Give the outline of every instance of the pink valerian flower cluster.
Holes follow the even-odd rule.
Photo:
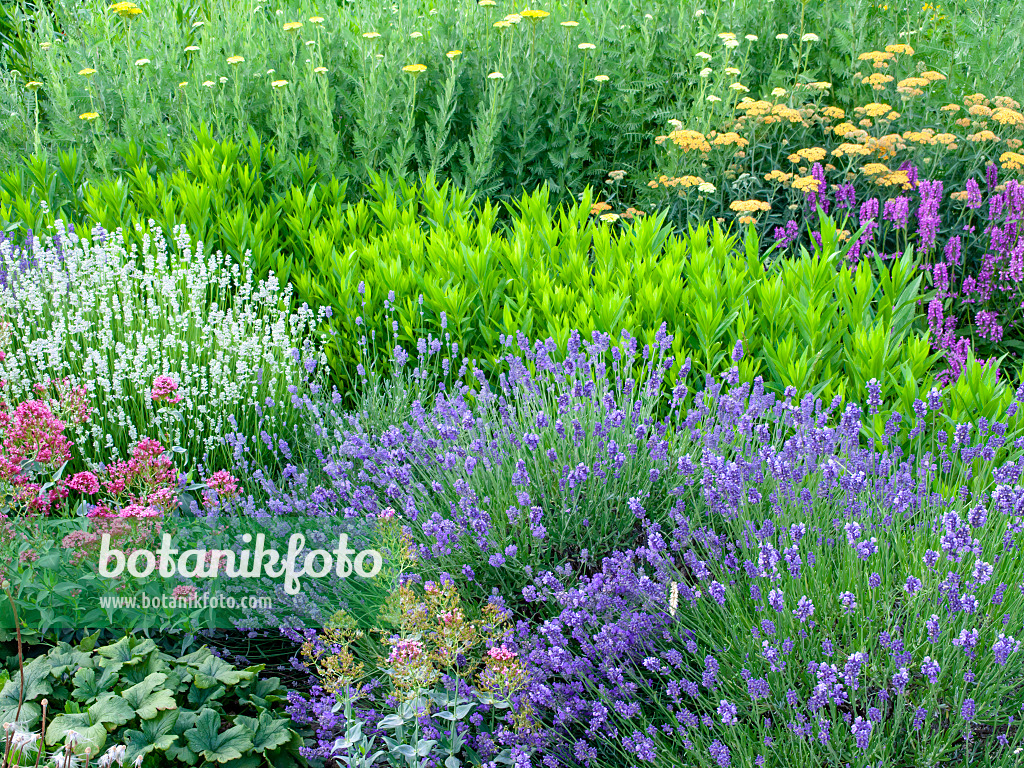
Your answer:
[[[130,460],[117,462],[109,466],[107,471],[109,478],[104,484],[105,489],[115,497],[147,489],[154,489],[159,486],[176,484],[177,477],[171,460],[160,442],[149,438],[144,438],[134,448]]]
[[[71,443],[64,433],[66,423],[55,415],[46,401],[30,400],[19,404],[12,413],[0,405],[0,479],[13,487],[12,502],[32,513],[47,514],[70,493],[66,481],[60,480],[45,491],[27,467],[34,462],[53,472],[71,458]]]
[[[96,476],[91,472],[78,472],[68,482],[68,488],[84,495],[96,495],[100,490],[100,483]]]
[[[77,564],[88,558],[98,554],[103,534],[110,534],[111,546],[123,551],[127,558],[139,546],[144,544],[159,536],[162,528],[160,520],[126,518],[115,515],[104,515],[93,518],[89,521],[89,529],[72,531],[61,540],[62,548],[72,551],[71,564]]]
[[[88,396],[84,386],[74,384],[69,377],[62,380],[43,383],[37,383],[32,387],[38,398],[46,400],[54,414],[64,421],[71,424],[82,424],[89,420],[93,410],[88,400]]]
[[[239,480],[226,470],[219,470],[205,481],[207,488],[204,497],[210,506],[217,506],[221,501],[225,501],[240,495]]]
[[[179,585],[172,590],[172,597],[177,600],[183,600],[194,601],[197,596],[197,588],[192,585]]]
[[[159,375],[153,381],[151,391],[151,398],[155,403],[176,404],[182,400],[182,396],[174,393],[179,389],[179,383],[169,376],[165,375]]]
[[[3,435],[4,466],[2,470],[7,477],[20,473],[20,465],[28,460],[47,466],[56,467],[71,458],[71,441],[63,434],[66,424],[55,415],[47,402],[40,400],[29,400],[19,404],[11,414],[0,410],[0,431]]]

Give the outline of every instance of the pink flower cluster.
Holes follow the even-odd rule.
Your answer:
[[[206,480],[207,491],[204,495],[206,500],[209,505],[216,506],[219,502],[233,498],[240,494],[239,481],[231,474],[225,470],[220,470]]]
[[[516,658],[517,654],[503,645],[489,648],[488,654],[491,658],[497,661],[510,661]]]
[[[164,375],[159,375],[153,381],[151,391],[151,397],[153,401],[158,403],[175,404],[182,400],[182,395],[174,395],[180,385],[171,377]]]
[[[388,660],[393,663],[414,660],[423,654],[423,645],[420,641],[408,639],[399,639],[392,649]]]

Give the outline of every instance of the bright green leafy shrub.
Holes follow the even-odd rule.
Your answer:
[[[647,329],[646,344],[663,321],[675,338],[673,352],[680,360],[690,355],[699,375],[723,373],[737,340],[744,344],[743,378],[764,377],[768,389],[781,393],[790,385],[828,400],[837,395],[862,397],[867,380],[877,379],[886,402],[899,401],[906,410],[933,387],[941,356],[930,353],[926,320],[918,305],[927,302],[912,254],[895,261],[845,266],[835,224],[822,220],[822,248],[785,260],[767,258],[753,229],[741,238],[714,225],[697,227],[680,238],[660,216],[609,225],[592,218],[589,193],[576,206],[554,206],[543,189],[501,208],[489,202],[476,207],[467,195],[447,185],[392,183],[377,177],[364,199],[349,204],[343,183],[293,185],[285,195],[267,195],[266,148],[253,136],[245,147],[199,139],[187,158],[189,173],[155,174],[138,165],[127,179],[87,186],[77,201],[66,170],[55,171],[36,159],[20,175],[12,171],[0,180],[0,207],[23,216],[35,194],[53,201],[50,213],[35,213],[35,227],[61,214],[99,222],[110,231],[150,219],[167,231],[181,223],[208,247],[242,256],[247,251],[257,276],[272,272],[292,283],[297,301],[331,309],[334,336],[328,354],[337,384],[346,392],[355,385],[363,335],[377,352],[387,352],[395,342],[408,346],[428,332],[458,341],[460,352],[494,365],[502,333],[554,338],[563,347],[573,327],[587,337],[595,330],[617,334],[620,329]],[[1011,395],[991,368],[968,375],[980,389],[970,390],[966,382],[954,386],[950,416],[955,421],[1003,413]],[[881,430],[888,411],[875,420]]]
[[[162,652],[152,640],[128,636],[110,645],[96,648],[94,635],[74,646],[63,643],[24,665],[24,701],[21,705],[22,728],[39,729],[46,699],[45,744],[50,748],[63,744],[70,730],[78,734],[76,753],[81,757],[88,747],[94,757],[102,754],[107,745],[124,743],[127,747],[126,765],[142,756],[144,766],[215,764],[230,764],[232,768],[298,765],[298,750],[303,740],[283,711],[286,693],[278,678],[260,678],[261,665],[238,669],[214,655],[207,647],[178,658]],[[0,673],[0,719],[14,721],[21,689],[20,674]]]

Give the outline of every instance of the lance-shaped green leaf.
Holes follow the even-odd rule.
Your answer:
[[[224,763],[242,757],[243,753],[252,749],[253,745],[246,727],[237,724],[220,734],[221,716],[212,709],[202,710],[196,721],[195,727],[184,732],[190,748],[210,761]]]
[[[177,706],[170,691],[162,687],[167,677],[164,673],[157,672],[150,675],[143,681],[124,691],[121,696],[137,711],[140,718],[144,720],[150,719],[156,716],[158,711],[163,710],[173,709]]]

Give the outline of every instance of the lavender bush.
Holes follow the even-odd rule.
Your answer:
[[[365,369],[361,407],[356,413],[342,413],[331,404],[305,400],[317,438],[306,449],[320,476],[303,475],[280,491],[280,498],[305,499],[327,513],[365,520],[369,526],[386,506],[396,508],[411,531],[424,572],[456,574],[477,586],[479,594],[519,595],[538,569],[557,569],[564,573],[580,573],[617,547],[634,546],[642,536],[640,522],[645,516],[666,517],[672,505],[669,418],[653,418],[662,398],[662,378],[673,363],[671,337],[661,330],[657,348],[638,349],[636,339],[624,332],[621,345],[612,346],[609,335],[596,333],[589,344],[572,334],[565,359],[554,360],[555,343],[502,338],[508,370],[492,385],[471,360],[458,361],[456,345],[431,338],[421,341],[415,368],[402,348],[396,347],[393,378],[385,382],[376,371]],[[688,394],[682,383],[675,388],[669,410],[674,411]],[[639,379],[630,377],[637,359],[645,362]],[[478,386],[463,384],[468,370]]]
[[[860,407],[851,403],[839,414],[807,397],[798,403],[766,394],[760,383],[738,385],[733,372],[731,390],[710,387],[684,421],[671,522],[645,517],[645,542],[604,559],[600,571],[575,581],[540,573],[531,597],[557,608],[559,614],[540,626],[521,625],[521,641],[534,676],[533,703],[550,717],[555,741],[546,764],[595,766],[932,765],[1019,765],[1024,709],[1024,654],[1020,653],[1024,595],[1019,549],[1024,542],[1023,438],[1014,438],[1001,423],[959,426],[950,434],[929,424],[926,415],[940,405],[936,400],[916,404],[916,451],[859,444]]]
[[[632,766],[648,762],[666,765],[867,764],[934,765],[981,759],[992,765],[1017,765],[1024,690],[1024,656],[1020,652],[1024,596],[1018,550],[1024,541],[1024,433],[1015,424],[1024,388],[1000,420],[950,426],[942,415],[943,395],[935,389],[908,411],[909,449],[892,442],[905,417],[896,412],[879,441],[865,441],[861,424],[885,406],[870,382],[863,404],[768,394],[759,379],[741,384],[736,366],[720,382],[709,378],[687,412],[688,392],[680,377],[664,418],[653,418],[672,340],[662,328],[656,346],[639,350],[629,333],[618,347],[599,333],[587,344],[574,334],[564,359],[553,359],[550,344],[504,339],[506,372],[491,383],[449,342],[429,337],[420,343],[414,365],[399,346],[390,380],[364,367],[361,409],[347,415],[321,399],[295,397],[314,423],[310,473],[278,487],[279,496],[372,528],[391,506],[417,554],[413,580],[454,579],[470,597],[502,595],[519,620],[515,652],[527,663],[527,704],[548,726],[541,753],[545,765]],[[644,376],[627,379],[633,357],[645,361]],[[322,710],[315,697],[300,706]],[[468,371],[478,386],[461,384]]]

